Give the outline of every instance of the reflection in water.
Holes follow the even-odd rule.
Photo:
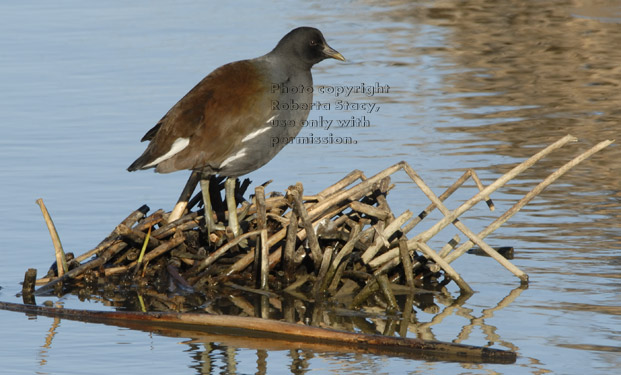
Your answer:
[[[336,307],[333,302],[314,303],[287,295],[280,296],[270,292],[269,296],[241,291],[232,291],[231,296],[208,301],[204,310],[220,315],[225,314],[259,317],[268,312],[270,318],[301,324],[311,321],[317,326],[384,335],[421,338],[427,340],[437,340],[432,329],[448,318],[459,316],[466,318],[467,322],[456,334],[453,342],[460,343],[467,340],[474,327],[479,327],[486,335],[487,347],[498,345],[513,351],[520,350],[517,346],[502,339],[496,333],[497,327],[486,323],[484,319],[491,319],[493,315],[513,303],[526,287],[522,286],[513,290],[492,308],[484,309],[478,317],[473,315],[472,309],[462,307],[470,297],[463,294],[454,299],[443,287],[438,292],[422,291],[396,295],[401,313],[391,313],[371,306],[358,311]],[[337,347],[328,344],[309,342],[292,342],[277,336],[246,336],[250,333],[219,332],[215,328],[212,334],[176,328],[150,328],[141,323],[119,321],[104,323],[142,330],[147,330],[161,335],[173,337],[193,337],[185,342],[193,362],[191,366],[199,374],[236,373],[239,367],[247,368],[250,359],[247,350],[253,351],[255,373],[268,374],[268,363],[277,362],[281,368],[286,366],[295,374],[304,374],[312,370],[309,361],[313,359],[337,363],[354,372],[379,364],[370,353],[376,353],[375,349],[349,346]],[[138,307],[142,303],[150,307],[157,306],[167,299],[167,309],[175,299],[153,293],[147,295],[109,294],[100,300],[105,304],[117,308]],[[448,355],[395,352],[391,355],[417,359],[453,361],[460,359]],[[52,322],[54,333],[58,330],[60,318]],[[44,349],[50,350],[53,346],[52,335]],[[463,363],[464,368],[478,365]],[[286,358],[286,364],[279,357],[283,354]],[[240,350],[244,350],[244,355],[237,355]],[[183,306],[179,305],[178,310],[183,312]],[[431,317],[424,320],[421,315]],[[278,357],[271,360],[267,357]]]
[[[53,340],[57,333],[60,325],[61,319],[56,317],[55,317],[49,329],[48,333],[45,338],[44,344],[42,344],[38,353],[39,361],[38,365],[42,374],[46,372],[43,372],[47,363],[48,353],[51,349]],[[60,307],[59,305],[55,307]]]
[[[518,351],[518,347],[510,343],[503,340],[496,332],[496,327],[484,323],[484,319],[489,319],[493,317],[495,312],[499,311],[508,306],[515,301],[526,287],[522,286],[511,291],[509,295],[502,299],[495,307],[484,309],[479,317],[472,316],[472,309],[467,309],[458,305],[459,315],[470,319],[471,324],[464,326],[456,341],[455,342],[461,343],[468,339],[474,327],[478,326],[485,334],[485,338],[491,343],[495,343],[497,342],[504,347],[512,351]]]
[[[485,323],[485,319],[491,319],[494,314],[509,306],[527,288],[522,286],[513,290],[492,308],[484,309],[478,317],[472,315],[472,310],[462,307],[468,298],[461,296],[454,300],[447,292],[435,295],[427,294],[414,298],[414,294],[399,297],[400,303],[403,308],[402,316],[382,316],[378,314],[362,313],[356,317],[349,317],[355,324],[357,328],[369,333],[378,333],[404,336],[413,334],[417,337],[428,340],[436,340],[432,330],[433,326],[439,324],[445,319],[455,315],[465,317],[470,322],[462,327],[452,342],[460,343],[467,340],[474,327],[480,328],[485,334],[489,346],[498,344],[512,351],[519,351],[517,346],[500,338],[496,333],[497,327]],[[311,372],[310,359],[320,359],[327,362],[337,362],[344,373],[359,371],[367,373],[369,366],[377,366],[377,362],[370,357],[359,354],[349,353],[323,352],[315,347],[314,351],[302,349],[285,350],[287,362],[277,361],[280,368],[289,368],[293,374],[305,374]],[[212,341],[196,338],[191,345],[192,358],[201,362],[199,374],[203,375],[220,373],[224,370],[228,373],[234,374],[236,360],[244,361],[230,352],[214,351],[219,346]],[[219,337],[226,346],[255,349],[256,373],[266,375],[267,352],[258,348],[269,348],[273,357],[285,347],[281,344],[273,344],[268,341],[245,338],[236,339]],[[420,322],[416,317],[416,308],[406,321],[404,317],[408,315],[407,306],[415,306],[429,312],[435,310],[429,322]],[[343,320],[336,311],[322,310],[322,315],[326,316],[328,321],[334,322]],[[461,364],[465,368],[478,368],[473,364]],[[397,328],[387,333],[387,327]],[[214,367],[213,363],[221,363],[219,368]],[[172,332],[157,331],[162,334],[171,334]],[[194,345],[202,341],[202,347]],[[446,306],[440,309],[438,304]],[[308,313],[314,315],[313,311]]]
[[[156,328],[143,322],[118,319],[107,319],[69,314],[69,319],[95,323],[101,323],[151,332],[161,335],[179,338],[193,338],[183,342],[188,348],[192,362],[189,366],[195,369],[197,374],[237,373],[239,367],[247,368],[252,360],[248,354],[248,349],[254,353],[254,367],[257,374],[268,374],[268,363],[277,363],[282,369],[285,365],[295,374],[304,374],[311,371],[310,360],[314,359],[343,366],[352,371],[360,371],[366,368],[378,366],[381,362],[373,354],[387,354],[398,357],[431,361],[464,361],[464,354],[406,352],[401,350],[389,351],[362,345],[353,346],[348,344],[342,346],[314,341],[290,341],[276,333],[267,335],[254,334],[248,330],[240,331],[219,329],[214,327],[197,329],[189,326],[162,325]],[[292,298],[273,295],[269,298],[270,317],[284,319],[287,304],[296,306],[295,321],[299,324],[310,317],[320,316],[322,320],[315,323],[319,326],[384,335],[416,337],[433,341],[435,337],[431,329],[446,318],[456,315],[465,316],[469,322],[456,332],[455,342],[466,340],[469,333],[475,325],[488,334],[486,348],[498,344],[513,350],[518,350],[517,346],[503,341],[495,334],[496,327],[485,323],[484,319],[492,318],[493,314],[510,305],[525,287],[520,287],[498,302],[494,308],[485,309],[479,318],[472,316],[472,310],[462,307],[469,297],[462,295],[454,299],[447,291],[415,293],[411,291],[398,297],[401,313],[388,314],[384,311],[344,311],[333,306],[329,303],[313,303]],[[54,318],[46,343],[40,350],[40,358],[46,357],[46,353],[54,348],[54,338],[62,329],[61,318]],[[260,306],[261,295],[241,293],[236,296],[236,301],[245,300],[248,305]],[[118,295],[105,303],[114,306],[138,305],[138,295],[121,301]],[[154,300],[162,297],[151,295],[141,298],[149,307]],[[219,301],[210,308],[215,311],[220,305],[230,309],[232,304]],[[424,312],[432,317],[429,322],[423,322],[421,317],[416,317]],[[482,361],[503,363],[502,359],[490,357]],[[262,309],[258,306],[251,316],[258,316]],[[45,369],[46,363],[43,359],[40,364],[41,370]],[[471,362],[461,364],[466,368],[470,368]],[[474,357],[468,357],[470,361],[477,362]],[[447,305],[442,310],[438,305]],[[225,313],[218,309],[217,314]]]
[[[621,50],[613,47],[621,44],[621,30],[618,22],[601,22],[601,18],[592,14],[608,13],[605,1],[591,6],[578,1],[557,0],[544,4],[529,2],[495,2],[477,0],[465,2],[446,1],[425,8],[404,2],[384,12],[395,21],[429,24],[453,31],[446,34],[443,48],[409,47],[412,54],[432,55],[441,58],[445,65],[439,68],[444,80],[440,101],[443,110],[460,119],[447,124],[438,124],[437,130],[444,132],[452,147],[451,155],[460,156],[490,154],[511,157],[509,164],[478,166],[496,174],[504,173],[514,161],[529,157],[534,147],[540,147],[566,134],[572,134],[581,141],[577,146],[553,155],[520,177],[525,181],[540,179],[550,172],[554,166],[564,162],[578,149],[583,150],[602,140],[619,138],[621,91]],[[621,246],[618,229],[621,218],[621,163],[621,148],[614,145],[562,178],[561,182],[543,194],[544,203],[534,209],[546,218],[534,223],[516,223],[517,226],[540,226],[541,222],[564,223],[545,234],[557,241],[566,241],[568,235],[575,237],[576,246],[587,237],[600,238],[604,247],[617,249]],[[512,186],[519,194],[526,186],[517,183]],[[468,134],[468,137],[452,137],[456,133]],[[568,214],[583,219],[566,220]],[[529,242],[539,242],[540,238],[536,237]]]

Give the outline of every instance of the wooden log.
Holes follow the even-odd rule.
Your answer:
[[[161,328],[181,330],[186,333],[195,332],[189,337],[194,337],[196,333],[225,332],[231,335],[259,338],[266,340],[276,339],[296,343],[315,343],[324,345],[325,350],[345,349],[351,351],[381,354],[405,355],[411,357],[427,358],[475,363],[500,363],[507,364],[514,363],[517,357],[515,353],[510,351],[445,342],[349,332],[257,318],[225,315],[215,315],[191,313],[155,313],[91,311],[28,305],[4,302],[0,302],[0,309],[80,321],[151,330]]]
[[[378,204],[378,208],[389,212],[389,214],[385,221],[387,225],[391,224],[394,217],[393,212],[388,203],[386,198],[386,194],[395,186],[391,184],[391,179],[389,175],[379,181],[377,190],[379,191],[376,197]]]
[[[150,209],[147,205],[143,205],[134,211],[123,220],[122,220],[121,224],[122,224],[128,227],[133,227],[136,222],[137,222],[147,214]]]
[[[578,139],[568,134],[518,165],[457,208],[452,211],[441,220],[435,223],[432,227],[409,240],[408,247],[415,248],[418,242],[426,242],[447,226],[455,221],[458,217],[469,209],[475,204],[486,197],[494,191],[503,186],[509,181],[520,173],[529,168],[548,154],[570,142],[574,142]],[[612,143],[612,141],[603,141],[559,169],[554,177],[549,175],[550,183],[578,163]],[[436,206],[440,199],[434,195],[411,168],[405,162],[401,163],[404,170],[420,188],[424,191]],[[452,261],[469,249],[474,244],[481,246],[483,236],[478,236],[471,233],[471,240],[447,256]],[[527,275],[497,254],[493,255],[493,249],[488,253],[517,276],[525,283],[528,279]],[[384,266],[397,263],[393,258],[399,258],[399,249],[394,249],[382,255]],[[513,211],[496,220],[494,224],[499,226],[517,211]],[[542,183],[537,188],[543,189],[547,184]],[[497,228],[490,225],[490,232]],[[534,194],[524,201],[532,200]],[[491,249],[484,244],[482,248]]]
[[[310,217],[313,221],[322,216],[326,212],[338,205],[345,200],[353,201],[359,199],[369,193],[373,189],[374,185],[383,179],[401,169],[404,162],[400,162],[382,171],[370,178],[346,190],[337,192],[324,200],[317,203],[309,210]]]
[[[369,276],[371,277],[366,280],[366,284],[354,298],[349,306],[352,310],[362,305],[371,295],[379,290],[379,286],[375,277]]]
[[[268,212],[277,209],[282,208],[283,210],[287,207],[288,203],[287,199],[283,196],[272,197],[266,198],[265,203],[266,209]],[[247,214],[250,215],[256,214],[257,210],[256,205],[252,205],[248,210]]]
[[[394,185],[390,185],[390,174],[402,169],[427,195],[432,202],[433,209],[437,208],[445,215],[445,219],[454,216],[452,223],[469,237],[471,243],[478,243],[488,253],[482,235],[472,233],[459,221],[454,212],[448,211],[442,202],[442,196],[436,197],[417,174],[406,163],[401,162],[369,179],[361,177],[362,181],[346,190],[353,180],[324,196],[305,197],[300,193],[294,210],[287,212],[286,198],[279,198],[281,206],[274,206],[275,211],[271,215],[281,215],[286,211],[290,216],[284,215],[269,221],[269,230],[275,233],[267,239],[267,206],[271,198],[263,199],[264,203],[257,202],[244,208],[240,207],[237,211],[254,212],[253,216],[247,218],[246,223],[252,227],[257,224],[264,237],[258,244],[265,248],[261,251],[258,247],[249,251],[246,256],[235,254],[235,258],[227,258],[219,267],[228,266],[232,260],[239,260],[230,269],[237,267],[237,271],[243,270],[243,263],[249,258],[251,264],[255,252],[260,260],[268,259],[268,267],[274,267],[279,261],[288,245],[292,255],[298,242],[308,238],[309,244],[313,242],[311,237],[316,233],[317,224],[322,223],[327,229],[325,237],[320,237],[321,242],[343,249],[332,254],[333,258],[321,256],[323,263],[317,268],[320,278],[311,280],[315,283],[315,293],[318,289],[332,293],[338,288],[340,277],[362,265],[359,261],[359,253],[351,254],[355,248],[365,255],[365,248],[371,245],[374,253],[367,264],[373,266],[373,275],[378,281],[381,276],[382,283],[372,280],[373,288],[378,289],[390,300],[386,290],[394,290],[393,285],[385,283],[389,276],[406,275],[405,280],[411,290],[412,271],[404,273],[398,272],[388,273],[396,265],[401,264],[407,269],[414,269],[418,264],[408,265],[406,259],[410,259],[412,252],[426,246],[419,236],[418,241],[412,241],[398,245],[390,239],[394,237],[397,230],[404,234],[410,223],[402,224],[400,218],[395,219],[390,210],[385,199],[385,193]],[[185,278],[189,274],[202,281],[212,278],[214,273],[210,271],[199,275],[194,274],[201,261],[205,259],[208,250],[203,248],[196,250],[202,245],[197,241],[202,240],[197,231],[188,231],[189,238],[186,246],[179,247],[179,251],[189,255],[196,267],[185,273]],[[159,220],[156,213],[146,218],[133,227],[121,225],[114,232],[115,238],[99,251],[109,256],[108,250],[123,243],[117,235],[121,234],[135,242],[144,237],[143,228]],[[175,233],[181,233],[198,225],[198,214],[192,213],[185,216],[173,225],[158,229],[160,236],[153,238],[160,243],[170,242],[169,236]],[[444,265],[431,255],[435,251],[425,248],[426,253],[431,260],[426,264],[431,264],[435,267],[444,267],[446,274],[452,277],[447,270],[448,258],[458,256],[458,251],[449,254],[454,245],[444,247],[442,251],[436,255],[440,259],[446,256]],[[116,265],[123,265],[114,269],[106,268],[106,275],[111,274],[107,271],[120,271],[130,261],[118,255],[112,255]],[[376,215],[373,219],[374,226],[365,230],[366,225],[358,227],[354,222],[365,218],[371,213]],[[296,214],[305,210],[307,218],[302,229],[298,228]],[[475,181],[480,191],[481,199],[486,199],[491,191],[489,187],[482,187],[481,183]],[[290,228],[293,242],[283,241]],[[607,141],[595,147],[605,148],[611,141]],[[225,250],[222,246],[215,254],[223,254]],[[230,274],[218,276],[225,281]],[[386,330],[394,331],[394,326],[388,325]],[[392,225],[396,232],[386,232]],[[377,300],[382,294],[376,294],[371,297]],[[323,252],[321,248],[312,255],[316,259],[315,254]],[[236,240],[229,238],[228,246]],[[474,172],[470,172],[469,176],[475,179]],[[277,249],[267,256],[272,247]],[[158,267],[162,266],[166,262],[158,262]],[[149,247],[157,246],[158,242],[154,242]],[[199,252],[201,257],[193,258],[192,253],[198,256]],[[410,212],[404,222],[412,216]],[[348,209],[357,209],[358,213]],[[423,235],[430,235],[427,230]],[[261,273],[267,276],[268,271]],[[239,278],[246,277],[243,273]],[[381,300],[378,305],[384,305]],[[262,263],[257,260],[254,264]],[[280,224],[280,228],[273,229]],[[211,261],[217,260],[213,256]],[[390,249],[384,252],[384,248]],[[108,267],[110,263],[104,263]],[[357,233],[352,234],[357,229]]]
[[[181,244],[185,241],[185,237],[183,233],[179,232],[170,239],[165,241],[162,241],[160,245],[152,250],[145,254],[142,260],[142,263],[139,260],[130,263],[124,266],[105,269],[105,276],[110,276],[116,274],[127,272],[128,270],[133,269],[139,270],[140,267],[143,262],[146,265],[152,260],[168,252]]]
[[[377,267],[374,271],[374,274],[377,275],[382,274],[386,274],[401,263],[401,261],[400,257],[393,257],[393,258],[382,265]],[[389,251],[389,252],[400,251],[398,245],[396,248]],[[379,256],[375,259],[380,258]]]
[[[402,318],[400,322],[399,331],[399,335],[402,337],[406,337],[409,326],[412,320],[412,316],[414,311],[413,307],[414,305],[414,297],[415,293],[411,290],[407,295],[403,308],[402,313]]]

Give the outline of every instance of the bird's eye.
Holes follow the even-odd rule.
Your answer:
[[[319,43],[315,40],[311,40],[310,43],[311,46],[315,46]]]

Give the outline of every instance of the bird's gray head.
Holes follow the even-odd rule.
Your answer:
[[[345,58],[338,52],[329,46],[322,34],[318,29],[310,27],[299,27],[291,31],[283,37],[274,49],[269,53],[288,59],[292,63],[303,66],[310,69],[315,64],[327,58],[332,58],[345,61]]]

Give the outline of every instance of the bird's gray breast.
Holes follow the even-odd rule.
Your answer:
[[[275,129],[274,133],[283,136],[295,137],[301,130],[308,116],[313,104],[313,86],[312,77],[310,72],[297,72],[279,81],[272,85],[272,89],[276,91],[277,95],[272,100],[272,104],[271,108],[274,119],[271,124]]]
[[[267,121],[243,138],[241,148],[227,160],[221,164],[219,173],[223,175],[230,175],[239,176],[259,168],[268,162],[289,143],[296,143],[296,138],[304,124],[312,107],[313,95],[313,83],[310,71],[287,71],[287,69],[270,69],[273,73],[270,78],[269,107],[269,115]]]

